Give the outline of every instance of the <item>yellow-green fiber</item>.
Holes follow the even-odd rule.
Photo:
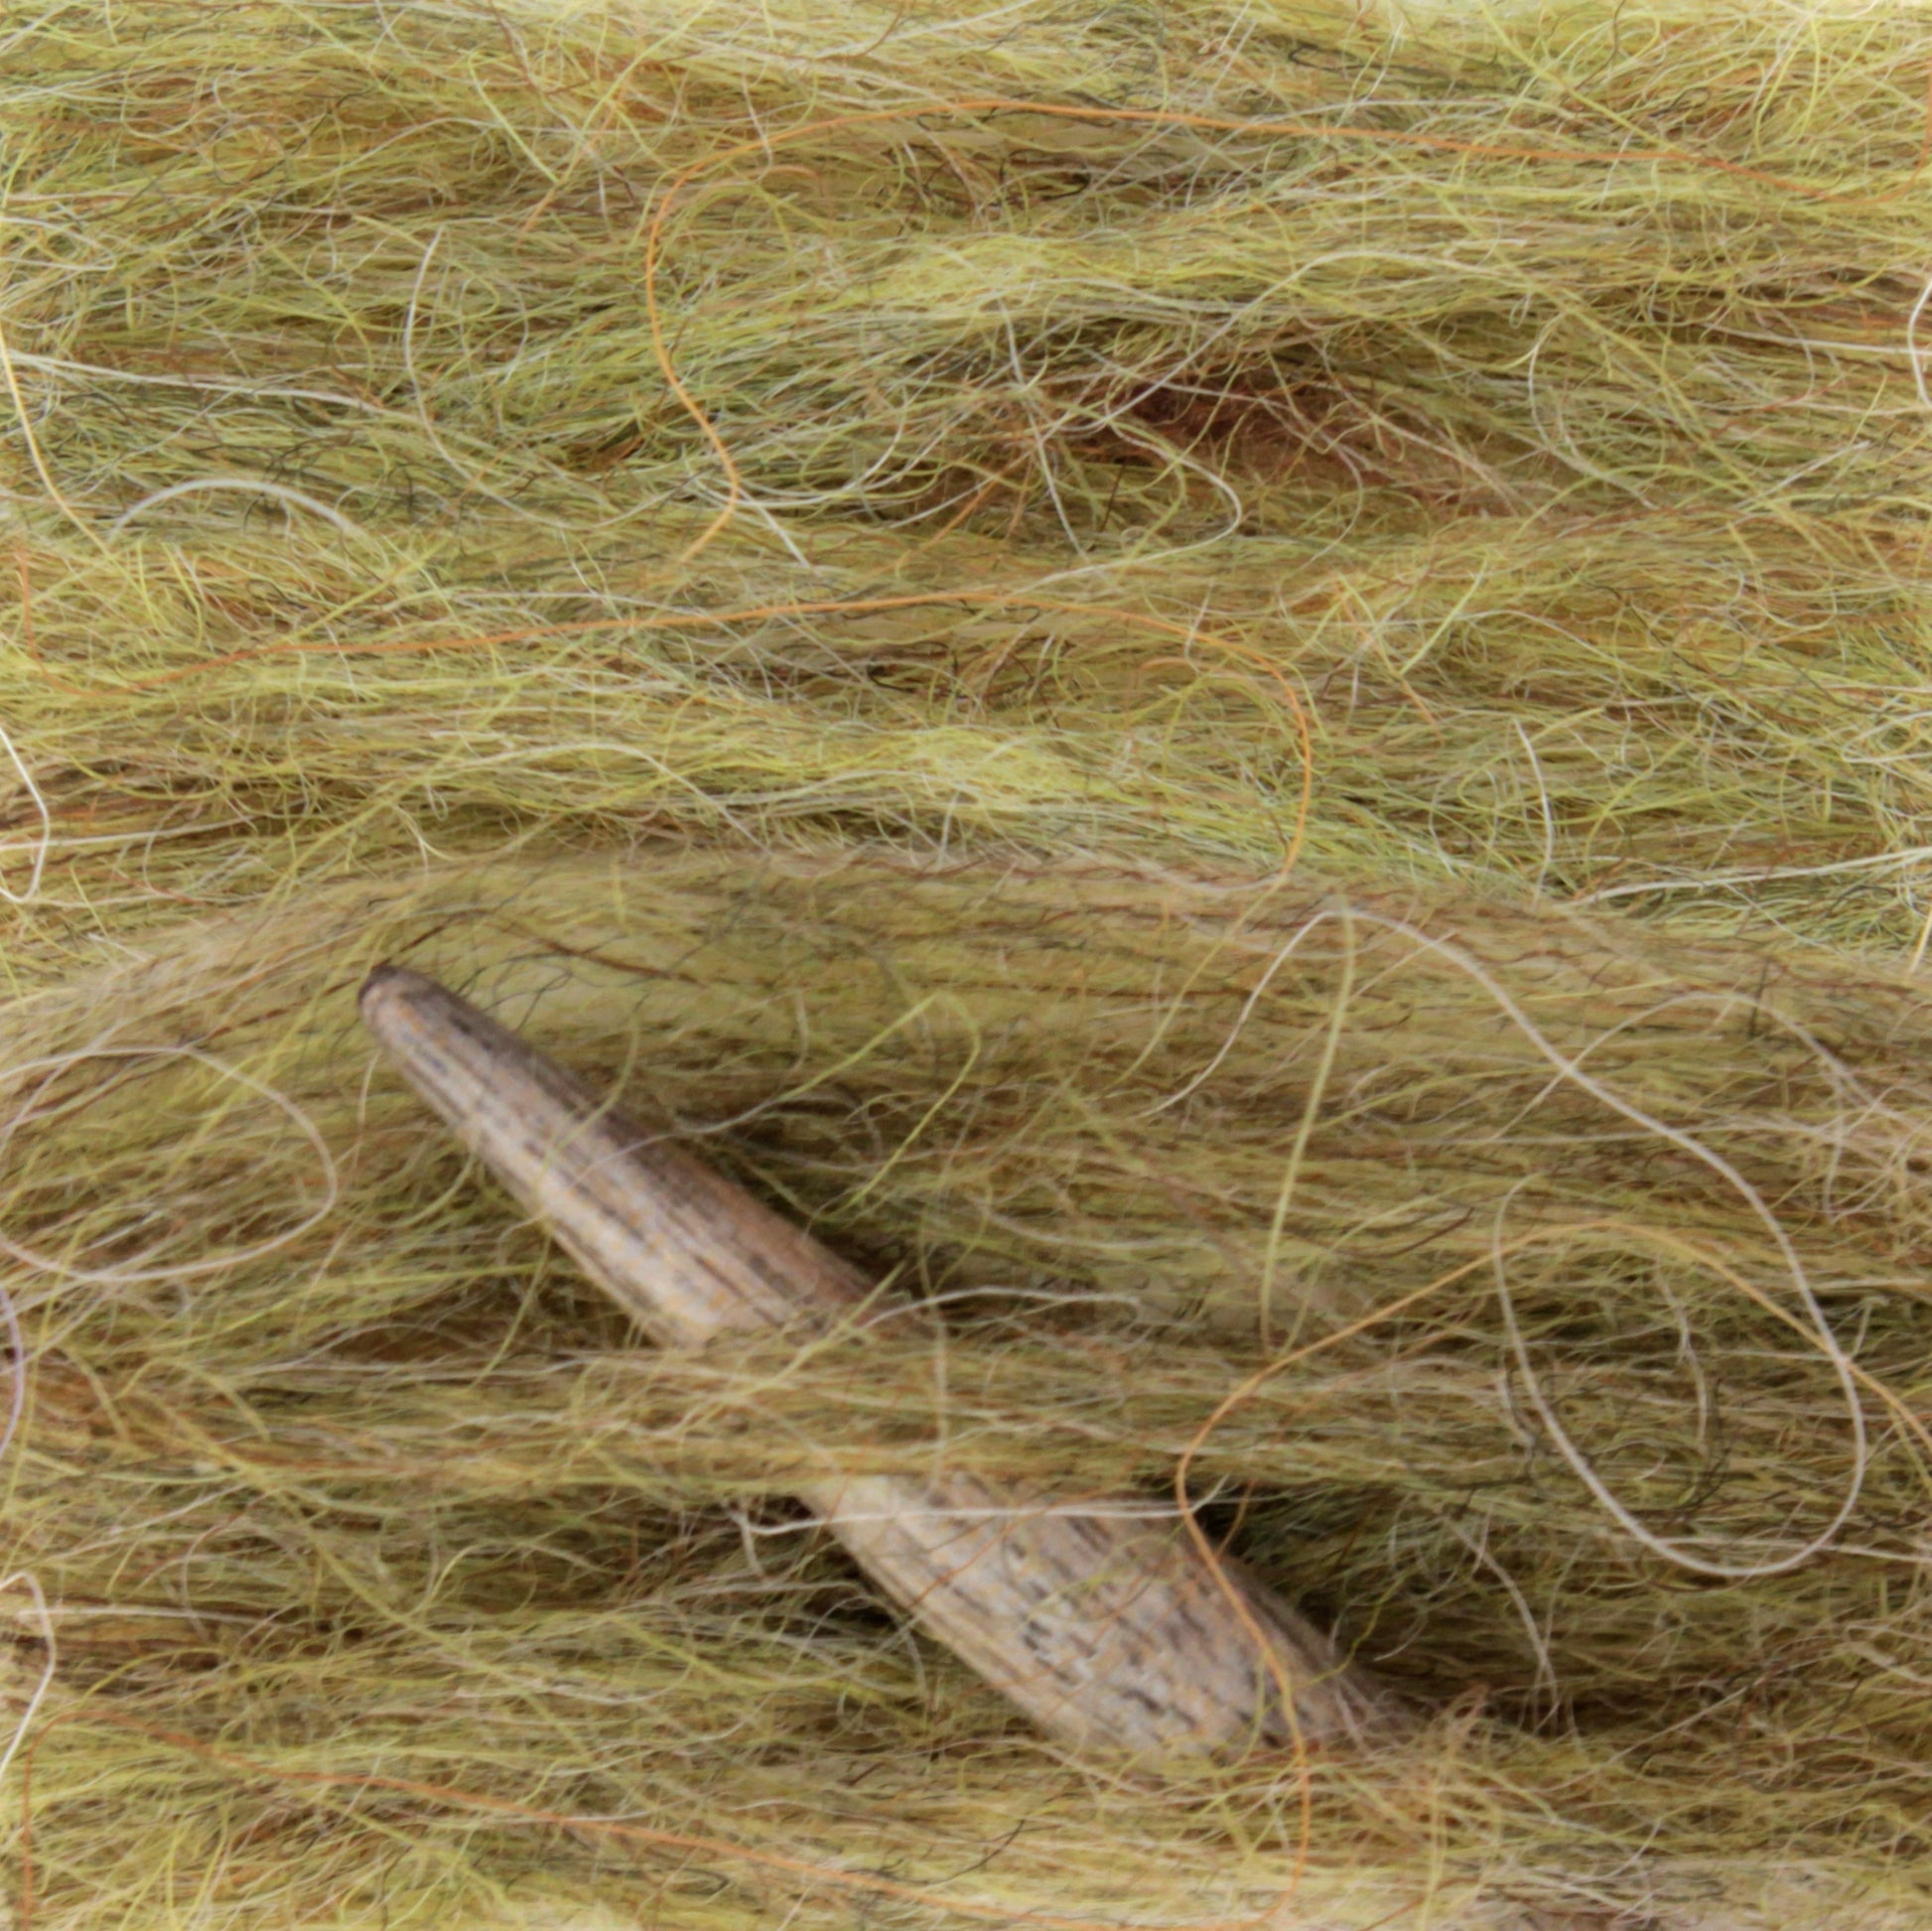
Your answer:
[[[31,0],[0,15],[0,1262],[26,1397],[6,1452],[0,1803],[14,1931],[907,1931],[988,1925],[1156,1931],[1908,1931],[1932,1904],[1932,17],[1915,4],[1259,0],[705,5],[658,0]],[[1161,1776],[1065,1753],[888,1609],[783,1493],[831,1455],[854,1471],[964,1469],[1064,1492],[1175,1498],[1424,1713],[1413,1737]],[[673,1114],[707,1155],[933,1316],[841,1339],[653,1351],[378,1063],[353,992],[384,957],[436,974],[591,1079]]]

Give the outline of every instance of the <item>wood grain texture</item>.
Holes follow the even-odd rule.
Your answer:
[[[1250,1747],[1350,1737],[1399,1724],[1397,1707],[1320,1632],[1230,1561],[1210,1562],[1174,1523],[1152,1518],[1146,1500],[1061,1502],[962,1475],[832,1477],[806,1484],[799,1493],[886,1592],[1055,1738],[1086,1751],[1235,1753]],[[364,1021],[403,1075],[591,1277],[663,1345],[691,1346],[723,1332],[776,1325],[831,1327],[862,1305],[871,1285],[831,1251],[682,1149],[626,1120],[519,1037],[432,979],[389,965],[372,974],[360,996]]]

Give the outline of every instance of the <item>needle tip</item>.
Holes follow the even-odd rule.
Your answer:
[[[381,999],[394,994],[405,995],[431,986],[434,982],[419,972],[397,963],[385,961],[374,967],[366,977],[358,995],[358,1003],[365,1006],[373,999]]]

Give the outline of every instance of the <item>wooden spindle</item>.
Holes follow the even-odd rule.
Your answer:
[[[1395,1725],[1396,1706],[1320,1632],[1230,1560],[1211,1563],[1188,1535],[1133,1498],[1072,1503],[968,1474],[813,1478],[796,1489],[882,1589],[1053,1736],[1083,1750],[1232,1754],[1302,1738],[1319,1743]],[[779,1325],[827,1328],[850,1316],[871,1295],[865,1278],[823,1245],[684,1150],[628,1121],[514,1034],[424,974],[393,965],[377,969],[361,991],[362,1017],[399,1071],[580,1265],[663,1346],[695,1346],[718,1334]]]

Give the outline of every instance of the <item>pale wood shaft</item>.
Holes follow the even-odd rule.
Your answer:
[[[1231,1562],[1210,1563],[1193,1541],[1136,1497],[1066,1503],[957,1474],[812,1478],[798,1492],[887,1592],[1052,1735],[1080,1748],[1156,1753],[1332,1739],[1395,1722],[1393,1706],[1321,1633]],[[823,1328],[852,1313],[870,1293],[862,1274],[687,1152],[629,1122],[511,1032],[421,973],[388,965],[371,976],[360,997],[364,1020],[404,1076],[584,1269],[663,1344],[693,1345],[721,1332],[799,1323]],[[1279,1691],[1292,1685],[1292,1717]]]

